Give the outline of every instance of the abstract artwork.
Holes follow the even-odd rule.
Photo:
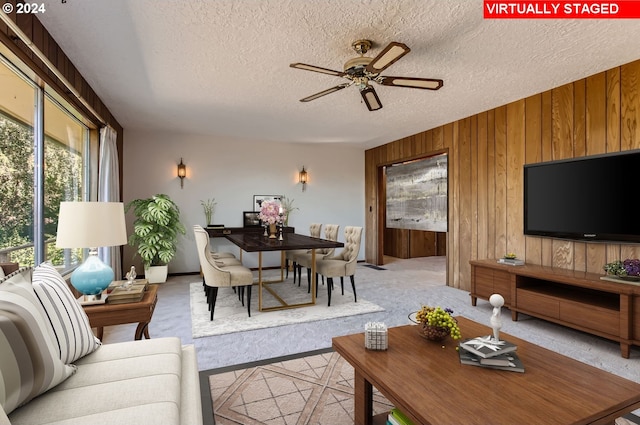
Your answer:
[[[386,168],[386,227],[391,228],[443,232],[447,232],[448,178],[448,157],[446,153],[401,164],[395,164]]]

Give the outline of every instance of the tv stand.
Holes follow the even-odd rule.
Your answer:
[[[622,357],[629,358],[631,345],[640,346],[640,286],[631,284],[602,280],[600,274],[582,272],[564,269],[531,265],[515,266],[500,264],[495,260],[471,260],[471,303],[475,307],[478,298],[489,300],[490,294],[499,293],[505,298],[505,306],[511,310],[512,320],[517,321],[519,312],[615,341],[620,343]]]

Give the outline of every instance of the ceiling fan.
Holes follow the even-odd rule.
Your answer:
[[[364,56],[372,45],[372,41],[363,39],[352,43],[352,47],[360,56],[349,60],[345,63],[342,72],[302,63],[292,63],[290,67],[304,70],[317,72],[346,78],[350,81],[301,99],[300,102],[308,102],[334,92],[338,91],[355,84],[359,90],[364,102],[370,111],[381,109],[382,105],[373,86],[370,85],[372,81],[382,85],[433,90],[437,90],[443,86],[443,80],[437,79],[406,77],[380,76],[379,74],[409,52],[410,48],[403,43],[391,42],[375,58]]]

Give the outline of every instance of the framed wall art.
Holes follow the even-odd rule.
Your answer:
[[[253,198],[253,211],[257,211],[259,212],[261,208],[262,202],[267,201],[275,201],[280,202],[281,198],[282,200],[282,195],[254,195]]]
[[[386,167],[386,228],[419,230],[441,232],[447,232],[448,188],[448,154],[440,154],[427,158]]]

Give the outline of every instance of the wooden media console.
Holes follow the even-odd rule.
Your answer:
[[[629,358],[631,345],[640,346],[640,285],[629,283],[601,280],[603,275],[564,269],[531,265],[516,266],[500,264],[495,260],[471,260],[471,299],[474,307],[478,298],[487,299],[494,293],[499,293],[505,298],[505,306],[511,310],[512,320],[518,321],[518,313],[522,313],[606,338],[620,343],[622,357]]]

